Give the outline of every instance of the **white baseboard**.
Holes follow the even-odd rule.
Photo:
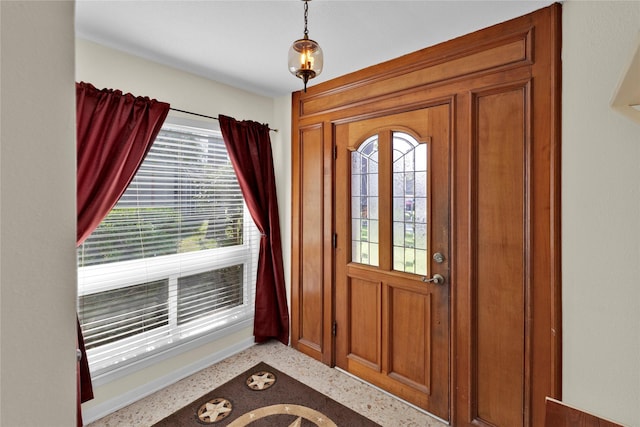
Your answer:
[[[244,350],[254,345],[254,338],[250,337],[224,349],[195,362],[129,391],[99,404],[83,410],[83,420],[86,425],[135,402],[210,366]]]

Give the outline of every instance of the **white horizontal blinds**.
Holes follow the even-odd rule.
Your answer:
[[[78,250],[79,294],[79,313],[92,372],[102,372],[117,364],[137,359],[206,332],[252,316],[255,275],[257,264],[258,234],[244,204],[239,186],[220,133],[212,130],[169,123],[165,124],[132,182],[116,206]]]
[[[211,312],[222,308],[238,306],[243,302],[243,288],[234,285],[242,282],[244,265],[240,264],[180,278],[178,280],[178,314],[177,318],[178,324],[184,324],[192,320],[208,316]]]
[[[129,187],[115,207],[84,244],[79,254],[79,265],[84,266],[186,252],[242,244],[243,199],[222,138],[187,133],[178,128],[163,128]]]
[[[168,279],[151,282],[85,295],[81,299],[81,316],[84,320],[85,344],[87,348],[94,348],[117,341],[130,336],[162,326],[167,326],[169,318],[167,297],[168,293]]]

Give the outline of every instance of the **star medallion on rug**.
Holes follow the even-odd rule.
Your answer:
[[[379,427],[381,426],[308,386],[275,369],[264,362],[260,363],[155,424],[154,427],[170,426],[175,427],[187,426],[238,427],[365,427]]]

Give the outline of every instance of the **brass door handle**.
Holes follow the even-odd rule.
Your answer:
[[[438,274],[434,274],[432,278],[423,277],[422,280],[425,284],[426,283],[442,284],[445,282],[445,278],[442,275]]]

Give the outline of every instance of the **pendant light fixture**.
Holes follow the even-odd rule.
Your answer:
[[[323,66],[323,53],[318,43],[308,37],[308,30],[307,26],[308,16],[308,0],[304,0],[304,33],[303,38],[295,41],[289,50],[288,61],[289,71],[294,75],[304,81],[304,92],[306,92],[307,82],[321,73]]]

